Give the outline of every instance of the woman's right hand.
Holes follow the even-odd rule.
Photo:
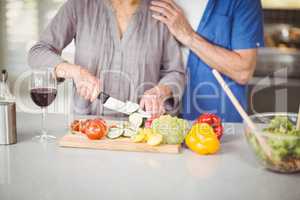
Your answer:
[[[59,77],[68,78],[72,78],[75,84],[78,94],[85,99],[90,101],[92,102],[96,100],[98,95],[100,92],[100,80],[94,76],[86,69],[80,66],[67,63],[63,63],[59,65],[58,65],[55,70],[57,76]]]
[[[92,102],[96,100],[98,95],[100,92],[100,83],[99,79],[89,73],[88,70],[81,67],[80,68],[76,74],[75,72],[73,79],[75,83],[77,91],[79,95],[87,100],[89,100]]]

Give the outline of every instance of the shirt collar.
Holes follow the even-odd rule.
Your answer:
[[[149,0],[140,0],[140,4],[134,14],[135,15],[141,12],[145,12],[148,9],[150,2]],[[104,3],[107,8],[113,12],[115,12],[115,10],[113,6],[112,5],[111,0],[104,0]]]

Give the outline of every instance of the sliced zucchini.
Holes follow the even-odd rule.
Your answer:
[[[137,131],[129,128],[125,128],[124,131],[123,136],[126,137],[132,137],[137,134]]]
[[[137,113],[134,113],[130,115],[129,118],[130,127],[134,127],[132,128],[136,129],[142,126],[145,120],[146,120],[141,114]]]
[[[124,121],[126,122],[123,122],[122,126],[124,129],[129,128],[130,125],[128,121]]]
[[[107,136],[109,139],[116,139],[122,136],[124,132],[124,129],[118,128],[111,128],[108,133]]]

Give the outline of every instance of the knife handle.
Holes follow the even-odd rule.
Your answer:
[[[105,104],[106,102],[110,97],[109,95],[103,92],[100,92],[100,93],[97,98],[103,103],[101,104]]]

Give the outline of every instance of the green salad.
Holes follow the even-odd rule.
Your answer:
[[[274,155],[275,160],[283,160],[287,158],[294,157],[300,158],[300,132],[286,116],[279,116],[281,117],[277,117],[273,118],[267,128],[264,129],[265,132],[275,135],[269,137],[268,142],[273,151],[272,152]]]
[[[278,171],[283,171],[283,172],[299,170],[300,166],[300,131],[296,129],[295,125],[291,122],[287,116],[278,116],[273,118],[267,126],[267,127],[263,129],[263,138],[267,139],[267,143],[272,151],[271,158],[268,157],[262,149],[254,134],[247,134],[248,139],[251,145],[254,149],[258,157],[268,165],[268,168],[275,169]]]

